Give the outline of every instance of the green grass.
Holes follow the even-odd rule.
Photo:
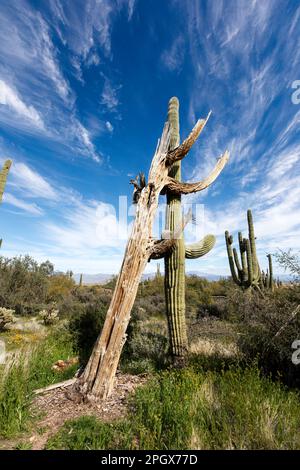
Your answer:
[[[73,355],[71,344],[69,339],[65,332],[61,332],[57,330],[52,332],[37,345],[33,347],[31,351],[23,354],[21,359],[12,364],[7,373],[4,377],[0,378],[0,436],[6,438],[11,437],[24,430],[32,417],[30,411],[30,405],[32,398],[32,393],[35,389],[43,387],[59,381],[65,380],[73,376],[76,369],[76,365],[59,374],[50,368],[59,359],[65,359]]]
[[[145,386],[137,390],[131,404],[132,409],[129,418],[116,423],[105,424],[91,417],[82,418],[68,422],[47,444],[47,449],[141,449],[145,450],[200,449],[300,449],[300,399],[298,393],[287,390],[280,385],[260,376],[256,368],[241,369],[236,367],[220,372],[207,372],[190,369],[174,372],[163,372],[156,376]]]

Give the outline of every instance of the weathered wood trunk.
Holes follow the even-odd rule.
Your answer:
[[[126,331],[130,317],[131,310],[136,297],[138,287],[142,274],[151,254],[154,242],[152,238],[152,228],[157,207],[159,195],[165,183],[168,171],[164,161],[169,145],[169,126],[166,124],[151,166],[148,183],[142,192],[137,205],[135,221],[130,238],[127,245],[122,266],[120,272],[102,331],[96,342],[93,352],[82,376],[76,386],[85,395],[89,398],[95,397],[104,398],[110,394],[123,345],[126,339]]]

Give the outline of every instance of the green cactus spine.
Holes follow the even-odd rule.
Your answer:
[[[181,234],[174,249],[169,253],[164,256],[165,268],[165,294],[170,346],[170,354],[174,357],[184,357],[188,351],[188,344],[185,311],[185,258],[193,259],[203,256],[211,250],[215,243],[215,237],[212,235],[208,235],[202,240],[196,243],[189,245],[185,245],[183,232]],[[181,195],[176,195],[167,191],[166,229],[166,233],[173,233],[177,227],[182,225],[182,218]],[[168,120],[170,124],[171,135],[170,142],[170,150],[175,148],[180,144],[179,125],[179,103],[178,98],[174,97],[169,100],[168,115]],[[178,181],[181,181],[181,162],[177,161],[170,169],[169,175]]]
[[[244,238],[243,237],[241,232],[238,233],[239,246],[241,261],[241,263],[236,249],[232,247],[233,243],[233,238],[227,230],[225,233],[225,238],[228,258],[232,279],[236,284],[244,289],[254,288],[260,291],[265,288],[274,289],[273,276],[272,259],[271,255],[268,255],[269,269],[265,274],[260,268],[257,256],[255,237],[253,219],[251,210],[247,210],[248,232],[248,239]]]

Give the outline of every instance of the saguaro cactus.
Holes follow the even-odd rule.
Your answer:
[[[242,233],[238,233],[239,246],[241,261],[240,261],[236,248],[232,248],[233,242],[233,237],[227,230],[225,233],[225,238],[230,269],[232,278],[235,283],[244,289],[253,288],[259,290],[266,288],[273,288],[273,278],[272,259],[271,255],[268,255],[269,267],[269,271],[265,275],[263,271],[261,271],[257,257],[255,237],[253,220],[250,208],[247,212],[248,230],[248,238],[243,238]]]
[[[274,282],[273,276],[273,272],[272,255],[270,254],[267,255],[268,261],[268,266],[269,266],[266,272],[262,271],[261,278],[262,287],[264,288],[268,288],[272,290],[273,290],[276,285],[277,288],[278,284],[277,282]]]
[[[1,171],[0,172],[0,204],[2,201],[3,194],[5,187],[7,178],[9,170],[11,166],[12,162],[11,160],[6,160]]]
[[[2,201],[2,199],[5,187],[8,174],[9,170],[11,166],[12,162],[11,160],[6,160],[1,171],[0,172],[0,204]],[[0,240],[0,249],[2,245],[2,237]]]
[[[185,311],[185,258],[194,259],[203,256],[211,250],[215,243],[215,236],[209,235],[199,242],[191,245],[185,245],[183,232],[182,232],[173,250],[165,254],[164,258],[165,262],[165,295],[170,345],[169,350],[172,356],[177,357],[181,357],[185,355],[188,350],[188,344]],[[167,199],[166,222],[165,228],[167,233],[173,233],[176,227],[182,225],[182,218],[181,195],[168,190],[166,193]],[[169,150],[171,151],[180,145],[179,122],[179,101],[175,96],[169,100],[168,115],[168,121],[170,125],[170,141]],[[181,182],[181,161],[176,161],[171,167],[168,175],[176,181]]]

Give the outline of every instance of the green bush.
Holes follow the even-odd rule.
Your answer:
[[[168,342],[167,338],[162,334],[156,332],[140,330],[140,324],[133,319],[129,327],[128,338],[121,356],[121,367],[123,371],[134,373],[143,373],[158,370],[164,367],[168,364],[167,354]]]
[[[298,287],[292,287],[290,288],[280,288],[271,294],[267,295],[263,298],[257,294],[241,294],[235,300],[235,310],[240,320],[242,333],[239,337],[238,345],[246,360],[250,363],[254,359],[258,361],[259,367],[267,374],[271,374],[273,378],[280,378],[287,384],[291,386],[300,386],[300,371],[299,366],[292,364],[292,344],[295,340],[300,339],[299,335],[300,329],[300,313],[293,318],[292,314],[300,302],[300,291]]]
[[[74,285],[74,281],[67,276],[63,274],[58,275],[54,274],[54,266],[48,261],[39,264],[29,255],[10,258],[0,257],[0,307],[11,308],[15,310],[16,315],[37,315],[39,311],[45,308],[48,302],[61,299],[61,295],[66,295],[66,284],[69,288]]]
[[[80,365],[85,365],[90,357],[93,347],[98,336],[102,329],[108,307],[99,300],[98,303],[90,304],[85,305],[83,311],[80,313],[71,317],[69,324],[69,330],[72,340],[73,348],[79,356]]]
[[[67,296],[71,292],[75,285],[75,281],[69,276],[65,274],[56,274],[49,277],[48,281],[46,299],[47,303],[50,302],[57,302],[61,300]]]

